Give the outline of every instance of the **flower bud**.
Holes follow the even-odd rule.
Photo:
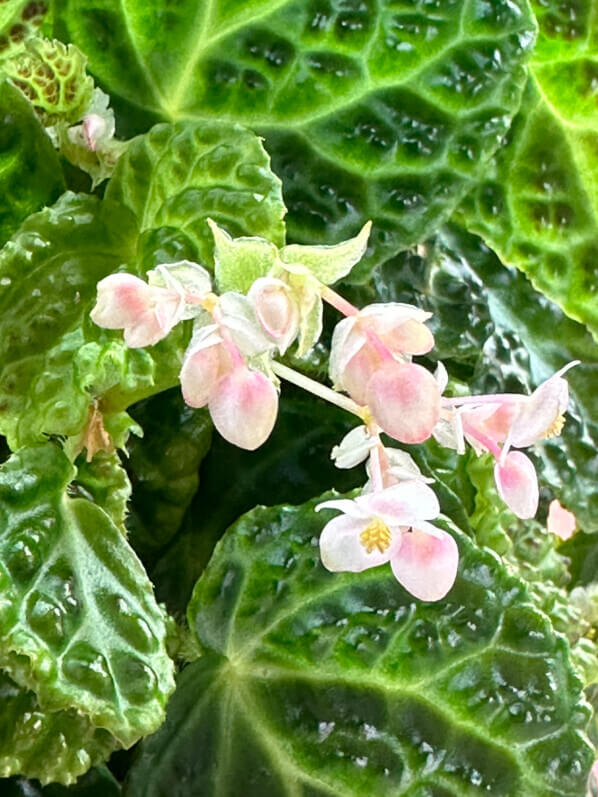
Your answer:
[[[276,343],[279,350],[282,354],[297,336],[299,325],[299,309],[287,285],[279,279],[264,277],[256,280],[252,285],[249,291],[248,296],[254,307],[259,321],[265,331]]]

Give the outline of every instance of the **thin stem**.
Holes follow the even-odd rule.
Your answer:
[[[380,457],[380,453],[381,443],[371,449],[370,454],[370,468],[372,485],[373,491],[379,491],[385,488],[384,487]]]
[[[322,299],[328,303],[336,309],[342,314],[346,316],[357,316],[359,312],[358,308],[353,305],[336,292],[325,285],[321,293]]]
[[[324,400],[337,406],[357,416],[363,420],[365,409],[351,399],[292,369],[277,361],[273,360],[271,364],[272,369],[278,376]]]
[[[513,402],[528,398],[525,394],[497,394],[493,395],[467,396],[449,398],[443,397],[441,400],[443,406],[454,407],[466,404],[482,404],[489,403],[500,404],[506,402]]]

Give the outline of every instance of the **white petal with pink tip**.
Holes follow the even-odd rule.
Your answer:
[[[424,601],[436,601],[444,598],[453,585],[456,577],[459,558],[457,545],[451,535],[427,523],[420,523],[417,528],[402,533],[400,548],[391,556],[391,568],[396,578],[405,589],[417,598]]]
[[[506,456],[503,464],[496,463],[494,470],[495,479],[499,495],[515,515],[522,519],[529,519],[534,517],[538,508],[539,491],[536,473],[532,462],[526,455],[519,451],[510,451]]]
[[[358,572],[388,562],[400,539],[400,534],[391,543],[388,549],[382,552],[375,548],[369,554],[363,545],[360,538],[361,533],[366,529],[370,519],[358,519],[344,514],[328,522],[321,533],[320,540],[320,552],[323,565],[329,570],[335,572],[343,571]]]

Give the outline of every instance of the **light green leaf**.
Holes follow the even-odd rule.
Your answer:
[[[128,511],[127,504],[131,495],[131,485],[126,471],[122,465],[118,453],[108,453],[100,450],[89,462],[81,455],[76,463],[77,470],[75,480],[71,486],[81,495],[101,507],[120,530],[125,533],[125,519]]]
[[[437,795],[463,797],[486,794],[523,797],[580,797],[594,754],[583,733],[589,714],[570,664],[567,642],[554,633],[546,616],[535,609],[521,582],[509,575],[495,555],[479,550],[453,526],[461,554],[460,576],[446,600],[431,604],[419,603],[399,587],[387,565],[358,574],[330,574],[319,562],[318,537],[326,519],[313,511],[317,501],[298,507],[258,508],[245,516],[224,536],[195,590],[187,615],[206,654],[182,671],[163,729],[141,745],[140,755],[129,774],[126,797],[203,794],[226,797],[241,790],[248,797],[318,795]]]
[[[39,32],[40,27],[47,20],[49,8],[49,2],[37,2],[30,0],[4,0],[0,6],[0,64],[4,59],[8,59],[24,49],[25,42],[32,36]]]
[[[426,237],[450,214],[498,146],[518,108],[525,79],[524,65],[534,41],[535,23],[526,0],[495,0],[413,4],[389,0],[348,3],[305,0],[182,0],[178,3],[108,0],[56,0],[55,32],[62,40],[75,42],[89,57],[90,70],[111,95],[118,98],[124,117],[137,123],[140,110],[167,121],[207,117],[245,124],[264,136],[266,149],[272,155],[275,173],[282,177],[291,241],[328,244],[354,236],[366,219],[373,219],[372,250],[360,273],[364,277],[371,265]]]
[[[147,350],[129,350],[122,343],[122,333],[102,330],[87,318],[95,301],[97,281],[119,269],[135,271],[136,225],[129,211],[115,203],[66,193],[55,206],[30,217],[0,253],[0,432],[7,436],[12,448],[41,439],[44,434],[76,435],[81,434],[97,401],[102,414],[118,413],[134,401],[176,383],[187,332],[180,327],[166,340]]]
[[[93,80],[86,72],[86,58],[78,48],[72,44],[66,45],[58,41],[34,37],[25,42],[23,51],[1,62],[0,70],[5,76],[9,77],[29,100],[44,126],[50,126],[59,122],[74,123],[82,118],[91,102],[94,88]]]
[[[137,557],[106,513],[83,498],[68,499],[65,491],[76,472],[60,448],[50,443],[19,450],[0,470],[0,665],[18,685],[33,691],[45,711],[74,711],[115,737],[124,746],[129,746],[142,736],[154,731],[163,721],[165,703],[173,687],[173,663],[166,653],[164,616],[154,600],[152,587]]]
[[[239,125],[216,121],[196,121],[156,126],[148,133],[131,142],[125,155],[120,159],[106,192],[106,197],[120,202],[132,210],[137,218],[141,266],[146,270],[161,263],[165,253],[170,261],[188,259],[210,267],[213,263],[213,236],[207,220],[212,218],[234,236],[257,235],[280,245],[284,241],[283,207],[280,182],[270,169],[269,159],[258,137]],[[163,242],[168,239],[168,252],[164,253]]]
[[[262,238],[249,237],[232,238],[209,218],[208,223],[214,238],[214,272],[219,292],[234,291],[246,294],[255,280],[266,275],[277,263],[278,255],[278,249],[274,244]]]
[[[15,87],[4,79],[0,83],[0,246],[9,238],[28,215],[55,201],[65,188],[64,180],[59,160],[49,139],[28,102]]]
[[[536,287],[561,306],[569,316],[586,324],[598,338],[598,306],[595,293],[596,286],[595,263],[598,256],[598,110],[595,81],[598,70],[598,8],[596,0],[583,0],[579,3],[535,0],[532,5],[538,16],[540,35],[530,68],[530,76],[521,109],[487,176],[463,206],[462,218],[472,231],[479,233],[504,261],[524,270]]]
[[[330,285],[349,275],[352,269],[364,257],[371,228],[371,222],[367,222],[356,237],[335,245],[327,246],[308,246],[293,244],[283,247],[280,254],[281,259],[284,263],[302,266],[307,269],[317,280],[326,285]]]
[[[7,777],[14,774],[24,774],[45,784],[54,781],[69,784],[88,770],[90,766],[104,760],[119,744],[106,729],[95,727],[88,718],[74,710],[54,711],[43,710],[32,692],[17,686],[6,673],[0,671],[0,777]],[[29,783],[22,791],[10,782],[0,781],[3,797],[32,797],[37,794]],[[104,791],[101,797],[111,792]]]

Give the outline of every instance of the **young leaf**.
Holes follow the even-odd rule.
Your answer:
[[[27,216],[54,202],[65,188],[61,165],[50,140],[42,127],[29,103],[8,80],[0,80],[0,246],[8,239]]]
[[[234,239],[212,221],[208,220],[209,226],[214,238],[214,272],[219,292],[234,291],[246,294],[255,280],[266,275],[277,262],[278,250],[274,244],[264,239],[255,237],[242,237]]]
[[[187,615],[206,653],[182,672],[163,728],[143,743],[126,785],[126,797],[201,794],[225,797],[241,790],[248,796],[427,794],[466,797],[491,793],[498,795],[580,797],[594,754],[583,733],[589,714],[570,664],[567,643],[531,603],[522,582],[508,574],[495,555],[478,549],[454,527],[448,527],[459,543],[461,562],[457,583],[444,601],[431,604],[417,602],[399,586],[386,566],[355,574],[331,575],[319,562],[318,536],[326,520],[314,513],[315,500],[299,507],[258,508],[239,520],[224,537],[195,590]]]
[[[49,15],[49,2],[45,0],[4,0],[0,6],[0,72],[2,60],[12,57],[23,50],[25,42],[32,36],[36,34]]]
[[[598,25],[596,0],[579,3],[534,0],[532,5],[538,16],[540,34],[530,67],[530,76],[520,111],[484,180],[463,206],[462,218],[471,230],[480,234],[504,261],[517,266],[529,276],[535,287],[561,306],[569,316],[587,325],[598,339],[598,307],[595,297],[595,262],[598,255],[598,131],[598,108],[595,101],[595,47]]]
[[[81,455],[76,463],[77,470],[75,480],[70,487],[102,508],[108,515],[114,524],[126,535],[125,520],[128,510],[127,504],[131,495],[131,483],[117,453],[98,452],[90,462]]]
[[[473,1],[413,5],[379,2],[318,4],[307,0],[240,0],[232,4],[219,0],[184,0],[174,6],[166,0],[156,2],[105,0],[99,8],[93,0],[57,0],[55,35],[78,46],[89,56],[91,71],[131,116],[140,107],[165,120],[208,117],[246,124],[263,136],[276,173],[282,176],[291,238],[302,243],[332,243],[349,238],[370,218],[375,221],[370,264],[426,237],[451,212],[498,145],[519,105],[525,75],[523,67],[534,41],[535,23],[527,2]]]
[[[106,192],[106,197],[120,202],[131,209],[137,218],[140,240],[140,250],[144,253],[140,265],[145,271],[163,261],[164,242],[167,237],[169,249],[166,253],[169,260],[191,259],[207,267],[213,264],[214,237],[208,226],[208,217],[213,219],[233,236],[254,235],[266,238],[279,245],[284,241],[284,205],[282,201],[280,181],[270,170],[269,159],[258,136],[238,125],[215,121],[197,121],[155,126],[149,133],[131,142],[125,155],[120,159]],[[235,278],[228,277],[228,284],[234,284]]]
[[[41,708],[34,693],[18,686],[6,673],[0,671],[0,776],[6,777],[15,773],[39,780],[44,784],[54,781],[70,785],[93,764],[105,760],[118,745],[117,740],[105,729],[95,727],[89,719],[75,710],[47,711]],[[1,780],[0,787],[3,797],[32,797],[37,794],[32,785],[26,782],[26,788],[20,789],[19,782],[13,783]],[[50,797],[44,789],[43,797]],[[100,796],[111,793],[107,791]]]
[[[164,616],[154,600],[152,586],[136,556],[107,514],[84,498],[67,499],[65,491],[76,471],[60,448],[48,443],[19,450],[0,470],[0,665],[18,685],[33,691],[46,711],[74,711],[115,737],[122,746],[129,746],[142,736],[152,732],[163,722],[164,708],[173,686],[173,663],[166,653]]]

